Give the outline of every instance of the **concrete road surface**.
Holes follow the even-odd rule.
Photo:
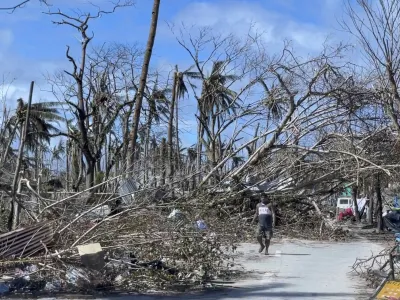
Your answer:
[[[237,299],[256,300],[260,299],[277,300],[329,299],[336,300],[342,300],[367,299],[372,291],[364,288],[365,282],[350,274],[352,265],[357,257],[369,257],[371,253],[380,251],[383,247],[367,242],[360,241],[349,243],[326,243],[291,241],[284,241],[278,244],[272,244],[269,252],[273,255],[267,256],[257,253],[258,245],[250,244],[243,244],[237,249],[238,255],[237,260],[245,270],[254,272],[251,278],[244,279],[237,282],[230,287],[218,292],[212,291],[194,295],[168,296],[135,296],[101,299],[119,299],[123,300],[132,299],[142,300],[203,299],[213,299],[220,300]]]

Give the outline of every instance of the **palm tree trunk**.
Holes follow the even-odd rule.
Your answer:
[[[150,142],[150,138],[152,123],[153,115],[151,109],[149,112],[146,129],[146,134],[144,147],[144,155],[146,167],[145,166],[145,171],[144,180],[146,184],[149,180],[149,176],[150,172],[149,167],[149,156]]]
[[[156,188],[157,186],[157,179],[156,168],[157,168],[159,164],[158,155],[156,149],[156,145],[153,145],[151,149],[151,154],[153,158],[152,161],[151,167],[151,171],[153,183],[153,187]],[[154,138],[155,140],[155,137]]]
[[[132,152],[127,155],[127,166],[128,170],[133,170],[134,154],[136,150],[137,139],[139,122],[143,99],[143,94],[145,89],[151,57],[155,39],[157,28],[159,10],[160,4],[160,0],[154,0],[153,5],[151,23],[143,64],[142,69],[135,105],[130,141],[130,151]]]
[[[181,171],[180,160],[181,156],[180,158],[179,132],[179,126],[178,111],[179,95],[176,95],[175,108],[175,128],[176,148],[176,172],[180,172]],[[177,94],[178,79],[177,77],[176,84],[175,93]],[[178,73],[178,66],[176,66],[176,72]],[[176,75],[179,76],[178,74]]]
[[[19,180],[20,171],[23,157],[24,149],[25,142],[28,128],[31,107],[33,94],[34,83],[32,80],[30,87],[29,99],[27,105],[27,109],[26,113],[25,122],[22,123],[23,129],[21,132],[20,142],[18,156],[16,164],[15,172],[13,180],[11,194],[12,192],[12,209],[10,215],[9,230],[14,230],[18,227],[19,223],[20,215],[20,206],[17,200],[17,191]]]
[[[167,136],[168,150],[168,161],[169,171],[168,175],[169,183],[173,182],[174,169],[173,144],[173,130],[175,107],[176,98],[177,82],[177,72],[174,72],[173,81],[172,97],[171,101],[169,118],[168,123],[168,132]]]
[[[204,135],[205,130],[201,122],[199,120],[198,122],[198,128],[197,147],[197,153],[196,164],[197,172],[199,172],[198,179],[199,183],[201,181],[202,175],[200,171],[202,166],[202,146],[203,146],[202,142]],[[199,117],[202,118],[202,115]]]
[[[161,186],[165,185],[166,179],[166,140],[167,139],[163,138],[161,144],[160,150],[161,172],[161,183],[160,181]]]

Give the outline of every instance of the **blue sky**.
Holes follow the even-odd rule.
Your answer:
[[[252,22],[258,31],[264,32],[263,39],[271,52],[278,52],[282,47],[284,39],[291,40],[298,53],[306,55],[318,52],[326,38],[335,41],[349,38],[338,30],[336,19],[341,17],[341,0],[249,0],[245,1],[223,0],[162,0],[159,19],[159,24],[152,61],[153,68],[168,69],[177,64],[183,69],[192,64],[190,58],[175,40],[167,24],[174,24],[179,27],[183,23],[188,26],[210,26],[223,33],[245,34]],[[34,80],[37,85],[34,99],[38,100],[50,97],[45,91],[48,87],[43,74],[52,74],[58,70],[69,67],[65,54],[66,45],[70,45],[72,49],[79,49],[78,34],[72,28],[51,24],[54,17],[41,13],[47,9],[38,4],[38,0],[32,0],[29,4],[11,14],[0,11],[0,73],[9,84],[7,99],[11,104],[19,97],[27,98],[30,80]],[[95,34],[92,46],[110,42],[125,43],[137,43],[144,46],[146,42],[151,14],[152,0],[136,0],[135,6],[119,9],[116,13],[104,16],[91,22],[90,27]],[[91,8],[86,0],[49,0],[53,5],[52,9],[60,8],[64,12],[70,12],[74,7],[86,11]],[[195,103],[186,105],[180,115],[189,127],[195,123],[193,114]],[[107,0],[92,0],[92,2],[106,10],[111,5]],[[195,132],[189,130],[186,134],[184,143],[189,144],[195,140]],[[2,0],[0,6],[8,6],[18,0]]]

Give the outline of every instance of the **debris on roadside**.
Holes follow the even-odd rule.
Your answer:
[[[4,259],[12,257],[17,258],[28,257],[37,253],[44,250],[51,248],[53,241],[54,232],[52,226],[51,222],[41,222],[43,223],[38,223],[25,228],[22,228],[0,235],[0,258]]]

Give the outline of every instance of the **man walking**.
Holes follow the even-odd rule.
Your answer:
[[[268,204],[266,196],[261,196],[261,201],[256,207],[256,212],[252,221],[252,225],[256,220],[258,216],[259,224],[257,230],[257,240],[260,245],[259,253],[262,253],[265,247],[265,255],[268,255],[268,251],[273,233],[273,227],[272,210],[271,212],[272,207],[272,203]],[[263,239],[265,239],[265,244],[263,243]]]

